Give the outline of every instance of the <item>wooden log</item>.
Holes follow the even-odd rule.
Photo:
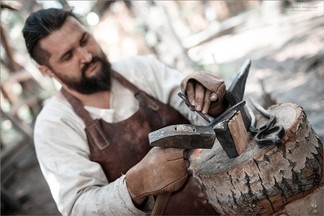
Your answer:
[[[312,192],[321,185],[321,179],[323,175],[323,145],[307,120],[306,114],[300,106],[288,103],[271,106],[268,110],[277,116],[277,124],[283,125],[285,129],[285,135],[283,139],[283,145],[279,146],[271,146],[260,148],[253,139],[250,140],[246,149],[240,156],[232,159],[228,158],[218,142],[216,141],[212,150],[203,149],[192,153],[190,158],[191,164],[190,169],[192,170],[194,177],[200,181],[205,189],[209,202],[220,214],[231,215],[247,215],[274,214],[282,209],[289,203],[304,197]],[[257,116],[258,124],[266,121]]]
[[[302,216],[311,215],[318,215],[323,216],[324,214],[324,202],[323,204],[324,196],[324,186],[320,186],[322,187],[316,189],[315,191],[308,195],[304,197],[290,203],[286,205],[285,206],[283,210],[276,213],[275,215],[281,216],[286,215],[304,215]]]

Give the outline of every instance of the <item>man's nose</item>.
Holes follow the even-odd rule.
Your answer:
[[[80,54],[81,62],[82,63],[87,63],[92,61],[92,54],[87,50],[81,47],[78,50],[79,56]]]

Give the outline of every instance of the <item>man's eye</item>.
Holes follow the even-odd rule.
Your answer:
[[[73,54],[69,53],[65,55],[63,59],[63,61],[67,61],[71,59],[72,57],[72,55]]]
[[[86,45],[88,41],[88,37],[87,36],[85,37],[81,40],[80,45],[82,46]]]

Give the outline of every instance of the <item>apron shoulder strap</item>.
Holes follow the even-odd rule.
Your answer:
[[[101,127],[100,126],[99,121],[97,121],[93,120],[89,113],[83,106],[83,105],[80,100],[75,97],[69,93],[63,88],[62,87],[61,91],[64,96],[72,106],[74,110],[77,114],[84,122],[86,126],[85,130],[90,139],[92,139],[99,149],[103,149],[109,145],[109,141],[106,138]]]
[[[83,106],[83,105],[80,100],[75,97],[68,92],[63,88],[62,87],[61,91],[64,96],[69,102],[72,106],[74,110],[77,114],[85,123],[87,127],[93,124],[94,121],[93,120],[88,112]]]

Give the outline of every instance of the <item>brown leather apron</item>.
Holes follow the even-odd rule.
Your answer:
[[[132,116],[125,120],[115,123],[108,123],[101,119],[92,119],[90,115],[84,108],[81,102],[76,98],[63,89],[61,90],[64,95],[72,106],[74,110],[84,121],[86,125],[85,131],[87,136],[90,152],[90,159],[100,164],[104,171],[109,182],[114,181],[136,164],[146,155],[151,148],[148,141],[148,133],[165,126],[173,124],[188,123],[188,120],[183,117],[180,113],[170,106],[160,102],[139,89],[117,72],[113,72],[112,76],[125,87],[131,90],[136,98],[139,102],[139,109]],[[191,175],[184,186],[178,191],[172,194],[165,209],[165,214],[191,214],[206,214],[210,215],[216,213],[210,205],[205,203],[206,199],[197,197],[198,192],[202,191],[201,187]]]

